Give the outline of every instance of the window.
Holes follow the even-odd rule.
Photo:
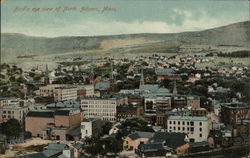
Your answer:
[[[200,137],[202,137],[202,134],[200,134]]]
[[[200,128],[200,133],[202,130],[202,128]]]
[[[178,125],[180,125],[180,121],[178,121]]]
[[[187,122],[187,125],[189,125],[189,122]]]
[[[189,127],[187,127],[187,131],[189,131]]]
[[[191,126],[194,126],[194,122],[192,120],[190,123]]]
[[[192,132],[195,130],[193,129],[195,128],[191,127],[190,130]]]
[[[173,124],[175,124],[175,121],[173,121]]]
[[[183,127],[183,131],[185,131],[185,127]]]
[[[185,125],[185,122],[183,120],[182,124]]]
[[[172,121],[168,122],[171,124],[172,124]]]
[[[200,126],[202,126],[202,122],[200,122]]]
[[[180,127],[178,127],[178,130],[180,130]]]
[[[174,127],[174,131],[176,128],[177,127]]]
[[[86,129],[86,134],[88,134],[88,131]]]

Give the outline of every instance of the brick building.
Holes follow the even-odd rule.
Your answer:
[[[117,117],[116,115],[117,121],[119,121],[124,120],[129,117],[135,117],[143,115],[144,111],[144,110],[143,106],[136,104],[130,104],[128,105],[121,105],[117,106]]]
[[[78,128],[80,125],[83,116],[79,109],[75,108],[63,108],[65,109],[51,110],[30,111],[27,115],[25,121],[25,130],[27,131],[31,131],[33,137],[34,136],[40,137],[44,139],[61,140],[67,140],[67,133]],[[80,135],[80,131],[78,131],[79,133],[78,134]]]
[[[226,125],[233,125],[231,126],[235,127],[238,121],[241,120],[245,120],[250,119],[250,108],[249,104],[245,103],[242,103],[239,102],[235,103],[227,103],[221,104],[221,121]]]

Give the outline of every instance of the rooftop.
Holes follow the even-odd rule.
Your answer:
[[[54,111],[48,110],[38,110],[34,111],[30,111],[28,112],[26,117],[36,117],[49,118],[53,118],[54,116]]]
[[[102,120],[99,118],[85,118],[81,121],[84,122],[93,122],[98,120]]]
[[[154,133],[152,132],[142,132],[139,131],[135,132],[127,136],[133,140],[135,140],[141,138],[151,138],[152,137]]]
[[[250,105],[246,103],[240,102],[237,102],[233,103],[222,103],[221,106],[226,107],[232,109],[241,109],[250,108]]]
[[[208,117],[193,116],[169,116],[168,120],[187,120],[202,121],[207,121],[208,119]]]
[[[174,71],[172,69],[166,68],[159,68],[155,69],[156,76],[157,75],[169,75],[173,74]]]
[[[149,142],[152,143],[165,143],[163,144],[169,147],[174,148],[175,148],[180,146],[186,144],[185,140],[186,134],[184,133],[176,133],[160,132],[155,132],[153,136],[150,140]]]
[[[7,106],[2,106],[3,109],[20,109],[27,108],[27,106],[13,105],[5,105]]]

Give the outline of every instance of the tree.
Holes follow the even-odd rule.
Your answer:
[[[105,151],[103,147],[103,142],[101,141],[100,140],[98,137],[94,137],[94,136],[92,137],[88,137],[85,139],[85,143],[86,143],[83,148],[88,155],[89,153],[92,157],[96,157],[98,155],[106,155]]]
[[[116,158],[118,152],[119,154],[123,149],[123,144],[122,140],[118,140],[112,137],[110,137],[104,140],[104,149],[106,153],[111,153],[115,155]]]
[[[9,120],[5,123],[3,123],[3,133],[7,135],[7,136],[11,136],[18,137],[20,134],[22,130],[21,131],[21,126],[19,122],[17,122],[19,121],[15,119],[11,119]]]
[[[126,119],[125,122],[122,123],[122,128],[125,129],[130,129],[132,131],[138,131],[153,132],[153,131],[152,127],[148,126],[148,122],[142,118],[140,117],[135,117],[137,118]]]
[[[109,132],[112,127],[112,123],[110,122],[105,123],[102,127],[102,135],[109,134]]]

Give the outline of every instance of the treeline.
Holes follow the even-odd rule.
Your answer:
[[[215,56],[213,55],[217,54],[218,57],[235,57],[242,58],[246,58],[250,56],[250,51],[248,50],[242,50],[240,51],[236,51],[228,53],[224,53],[220,52],[218,53],[211,53],[205,55],[208,56]]]

